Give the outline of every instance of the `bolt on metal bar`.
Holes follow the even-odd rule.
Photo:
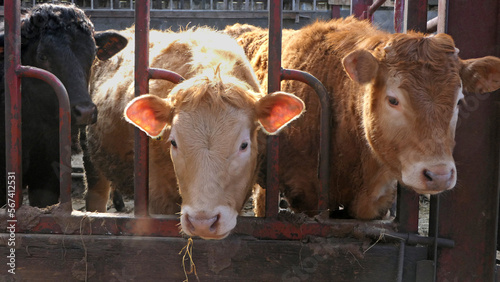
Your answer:
[[[149,46],[150,0],[138,0],[135,9],[135,97],[149,92],[149,84],[148,82],[149,74],[148,70],[149,66]],[[148,166],[149,160],[149,155],[148,138],[145,133],[136,128],[134,130],[135,147],[134,180],[134,214],[137,216],[148,216],[148,206],[149,170]]]
[[[329,174],[330,162],[331,127],[331,99],[325,86],[315,77],[307,72],[287,69],[282,69],[281,74],[281,80],[296,80],[307,84],[313,88],[318,96],[321,105],[320,142],[318,176],[320,183],[320,188],[318,192],[318,210],[323,211],[328,209],[329,204],[330,172]]]
[[[59,159],[60,195],[60,202],[66,204],[65,207],[69,207],[68,211],[71,211],[71,174],[72,170],[71,163],[71,124],[70,103],[67,91],[61,81],[53,74],[45,70],[28,66],[20,66],[17,71],[17,74],[21,77],[37,78],[49,84],[54,90],[59,102]]]

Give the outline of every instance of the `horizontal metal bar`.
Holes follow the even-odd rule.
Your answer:
[[[430,237],[422,236],[412,233],[401,233],[390,230],[381,229],[376,227],[364,227],[359,231],[363,234],[374,239],[382,238],[386,241],[396,241],[404,240],[408,244],[412,245],[416,245],[433,246],[436,241],[438,247],[452,248],[455,246],[455,242],[450,239]]]
[[[161,79],[170,81],[170,82],[178,84],[185,80],[182,76],[175,72],[162,69],[154,68],[149,68],[148,72],[150,80],[151,79]]]
[[[17,232],[24,233],[67,234],[121,235],[136,236],[158,236],[181,237],[178,216],[173,215],[169,216],[133,217],[123,214],[86,213],[74,211],[71,215],[49,214],[40,214],[35,216],[31,213],[30,222],[25,225],[20,225]],[[367,226],[366,222],[351,220],[328,220],[320,222],[312,220],[297,221],[291,220],[286,217],[282,218],[281,214],[276,218],[238,217],[238,222],[233,233],[249,235],[259,239],[303,240],[309,236],[332,237],[344,237],[349,236],[359,238],[364,235],[363,231]],[[387,233],[394,225],[389,221],[374,221],[369,224]],[[22,214],[20,212],[18,222],[22,222]],[[0,220],[6,221],[0,215]]]

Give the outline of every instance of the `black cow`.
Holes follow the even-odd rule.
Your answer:
[[[49,71],[58,77],[64,85],[68,93],[71,107],[71,122],[72,140],[78,140],[77,136],[80,128],[97,120],[97,110],[89,94],[89,79],[92,65],[96,57],[102,60],[108,59],[126,46],[128,40],[114,31],[95,32],[94,27],[83,11],[71,5],[40,4],[21,16],[21,64],[37,67]],[[22,106],[22,143],[23,187],[28,187],[30,205],[40,207],[51,205],[59,202],[59,125],[58,102],[56,94],[48,84],[40,80],[32,78],[23,78],[21,84]],[[1,87],[0,124],[0,156],[2,173],[0,179],[0,206],[5,205],[6,195],[5,132],[5,88],[4,83],[0,83]],[[4,55],[1,47],[1,77],[4,82],[3,64]],[[4,36],[3,31],[0,38],[3,48]]]

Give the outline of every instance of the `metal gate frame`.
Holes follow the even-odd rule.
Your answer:
[[[377,256],[392,255],[395,249],[399,257],[394,263],[397,268],[395,280],[419,279],[411,275],[418,272],[418,261],[434,261],[432,277],[441,281],[454,281],[468,277],[475,280],[494,281],[496,267],[495,263],[496,229],[498,209],[498,137],[495,132],[500,121],[488,119],[498,113],[493,102],[498,99],[491,95],[486,101],[481,101],[479,110],[471,111],[457,134],[457,161],[462,181],[468,189],[456,189],[441,200],[437,197],[432,198],[432,213],[431,234],[439,234],[456,241],[457,248],[438,251],[437,246],[452,247],[453,241],[436,237],[424,237],[416,235],[418,220],[418,197],[412,192],[402,189],[398,193],[398,216],[395,222],[380,221],[369,223],[350,220],[309,220],[299,225],[284,221],[278,216],[277,155],[277,138],[271,137],[268,146],[274,156],[267,164],[271,171],[267,189],[266,218],[239,218],[235,232],[260,239],[252,249],[256,252],[264,252],[257,245],[265,246],[266,239],[295,241],[272,241],[274,245],[294,249],[300,247],[299,256],[305,245],[296,241],[314,238],[333,238],[353,235],[359,239],[368,238],[376,239],[385,234],[385,243],[374,247]],[[109,240],[109,235],[140,235],[145,241],[162,242],[162,238],[148,238],[154,236],[179,237],[176,217],[149,217],[147,211],[147,155],[147,140],[143,133],[136,135],[136,172],[135,216],[82,214],[71,210],[70,187],[67,170],[61,169],[61,204],[48,215],[38,215],[36,224],[17,222],[16,235],[25,245],[43,248],[37,241],[49,246],[51,241],[77,243],[80,239],[84,246],[84,241]],[[62,147],[69,142],[69,103],[64,88],[57,78],[38,70],[20,65],[19,43],[10,44],[19,38],[19,2],[14,0],[5,2],[6,55],[13,60],[6,60],[6,130],[11,139],[7,141],[8,171],[14,172],[17,178],[15,209],[23,216],[23,208],[19,209],[21,185],[21,154],[19,77],[34,77],[43,79],[55,86],[60,102],[61,127],[64,131],[60,133]],[[467,36],[478,31],[471,25],[464,25],[463,17],[470,19],[465,13],[469,13],[474,4],[471,0],[467,5],[443,2],[441,15],[448,15],[448,32],[454,37],[463,58],[469,56],[500,55],[498,22],[500,18],[500,1],[490,0],[477,11],[475,19],[487,22],[492,28],[482,30],[479,38],[495,38],[478,46],[479,39],[471,43]],[[270,32],[269,77],[269,92],[278,91],[282,79],[294,79],[308,83],[321,92],[322,85],[306,74],[292,70],[281,70],[281,43],[282,1],[270,1],[269,28]],[[395,11],[396,26],[401,27],[402,18],[406,19],[408,29],[425,30],[427,1],[396,0]],[[136,95],[147,93],[148,79],[168,79],[178,83],[182,78],[171,72],[149,68],[148,56],[138,52],[136,59]],[[150,0],[144,0],[136,6],[136,40],[136,50],[145,50],[148,40]],[[369,18],[380,1],[352,0],[352,6],[357,15]],[[310,248],[303,252],[323,264],[331,261],[340,264],[336,259],[344,257],[330,253],[329,258],[319,259],[317,251]],[[195,240],[203,250],[211,250],[225,242],[213,243]],[[302,265],[302,275],[299,269],[293,269],[291,277],[309,278],[310,274]],[[323,194],[328,190],[328,170],[321,170]],[[488,228],[483,234],[467,225],[480,223]],[[477,123],[482,124],[481,129],[487,132],[483,137],[471,136],[470,132],[478,132]],[[61,150],[61,163],[69,168],[68,153]],[[466,149],[479,144],[487,148],[471,154]],[[476,200],[465,208],[455,204],[469,198]],[[329,243],[328,246],[356,245],[350,241]],[[167,238],[174,247],[185,240]],[[137,240],[124,236],[118,245]],[[432,246],[428,252],[416,247],[417,244]],[[458,213],[469,223],[455,222]],[[0,241],[6,244],[9,235],[0,234]],[[384,268],[384,263],[371,264],[371,268]],[[485,164],[496,169],[487,170],[481,169],[481,164]],[[30,235],[30,233],[52,234],[56,233],[66,235]],[[87,251],[85,247],[85,266],[88,271]],[[316,277],[328,277],[329,273],[318,274],[316,270]],[[319,202],[319,207],[325,209],[327,201]],[[323,154],[322,161],[328,165],[327,154]],[[495,196],[484,199],[484,193]],[[364,253],[366,261],[370,261],[370,256]],[[20,257],[30,258],[30,252]],[[253,268],[262,262],[255,260]],[[382,271],[376,272],[380,277],[384,277]],[[326,137],[321,143],[329,144]],[[330,127],[322,123],[325,131]],[[291,274],[285,271],[282,278]],[[142,247],[147,249],[149,245],[143,243]],[[442,21],[438,29],[447,23]],[[322,136],[330,136],[323,131]],[[428,271],[425,265],[421,270]],[[480,220],[470,215],[479,216]],[[93,245],[92,250],[98,252]]]

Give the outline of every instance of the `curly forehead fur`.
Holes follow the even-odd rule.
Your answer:
[[[250,90],[250,86],[246,83],[232,76],[221,74],[217,68],[214,72],[209,71],[194,77],[183,82],[173,89],[168,98],[175,104],[175,108],[179,110],[192,110],[196,108],[202,103],[204,103],[215,109],[220,109],[229,105],[240,109],[251,108],[263,94],[254,92]]]
[[[36,6],[27,14],[22,18],[21,31],[22,36],[26,38],[33,38],[50,31],[54,31],[65,30],[66,33],[70,30],[75,32],[78,30],[86,34],[92,35],[94,32],[94,26],[81,9],[80,9],[73,5],[66,5],[60,4],[56,5],[52,4],[42,4]]]

